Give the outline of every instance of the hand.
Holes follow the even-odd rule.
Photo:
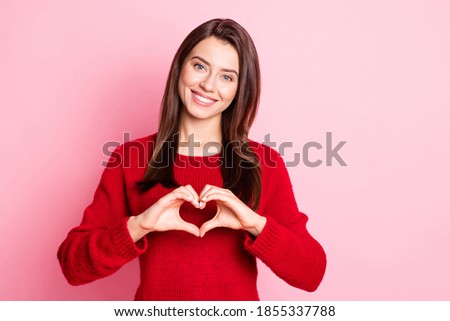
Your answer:
[[[145,211],[139,215],[130,217],[128,224],[128,228],[132,237],[135,242],[150,232],[158,231],[159,232],[173,230],[182,230],[199,237],[199,230],[197,226],[187,222],[182,219],[179,212],[181,205],[185,202],[189,202],[194,206],[199,208],[200,206],[198,194],[195,191],[189,184],[185,186],[181,186],[162,197],[155,203]]]
[[[266,218],[258,214],[251,209],[229,190],[210,185],[206,185],[200,194],[200,208],[204,208],[207,202],[212,200],[216,201],[217,207],[217,213],[212,219],[204,223],[200,228],[200,236],[203,237],[208,231],[217,227],[224,227],[238,230],[243,229],[251,233],[252,235],[257,236],[260,234],[266,223]]]

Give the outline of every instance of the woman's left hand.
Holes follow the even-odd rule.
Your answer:
[[[243,229],[255,236],[260,234],[266,223],[266,218],[258,214],[251,209],[230,191],[230,190],[211,185],[206,185],[200,194],[199,197],[201,204],[201,208],[204,208],[207,202],[214,200],[217,205],[217,213],[212,219],[204,223],[200,228],[200,236],[204,236],[205,233],[217,227],[224,227],[238,230]]]

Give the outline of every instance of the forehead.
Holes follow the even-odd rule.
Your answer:
[[[217,67],[223,69],[235,69],[237,72],[239,68],[239,56],[235,48],[231,44],[227,42],[214,37],[208,37],[199,42],[191,51],[188,56],[188,60],[196,56],[200,57],[207,61],[212,66]]]

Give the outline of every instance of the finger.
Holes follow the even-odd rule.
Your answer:
[[[191,223],[188,223],[181,219],[176,229],[179,230],[185,231],[197,237],[199,237],[200,233],[199,228],[195,225]]]
[[[177,201],[181,201],[182,202],[179,202],[180,207],[183,201],[192,202],[193,198],[191,194],[186,192],[186,191],[179,190],[177,189],[166,195],[162,198],[160,199],[161,203],[161,205],[166,206],[170,206],[177,202]]]
[[[183,187],[192,195],[193,199],[193,201],[191,201],[192,205],[193,205],[198,208],[200,208],[200,204],[199,197],[197,193],[192,186],[188,184]]]
[[[207,184],[208,185],[205,185],[203,189],[199,195],[199,200],[201,201],[204,195],[210,190],[216,187],[216,186],[211,185]]]
[[[231,192],[217,191],[213,191],[204,196],[203,200],[201,201],[205,204],[210,201],[215,201],[219,204],[222,204],[228,208],[235,213],[242,213],[239,215],[243,215],[251,209]]]
[[[183,188],[187,190],[191,193],[193,197],[198,198],[198,194],[197,193],[194,189],[189,183],[188,185],[182,186]]]
[[[215,219],[217,218],[215,216],[214,218],[206,222],[200,227],[199,232],[200,237],[202,237],[209,231],[215,228],[220,227],[222,226],[219,220]]]
[[[202,202],[206,202],[212,200],[220,200],[224,202],[229,202],[233,200],[238,200],[238,198],[232,193],[226,190],[220,189],[211,189],[205,193],[201,199]]]
[[[222,193],[225,195],[230,194],[234,195],[231,191],[216,186],[210,185],[206,185],[201,194],[200,195],[200,208],[202,209],[206,207],[206,203],[209,199],[208,195],[215,192]]]
[[[194,189],[189,185],[185,185],[187,186],[181,186],[175,190],[190,196],[188,200],[187,201],[191,203],[194,206],[198,208],[199,207],[198,196]]]
[[[208,196],[208,194],[215,192],[221,193],[225,195],[232,195],[234,196],[233,192],[232,192],[228,189],[222,188],[215,186],[211,186],[210,184],[210,188],[206,190],[202,193],[200,198],[201,200],[206,197]]]
[[[191,193],[185,190],[180,190],[172,192],[174,197],[175,198],[182,199],[186,201],[191,201],[195,198],[191,195]]]

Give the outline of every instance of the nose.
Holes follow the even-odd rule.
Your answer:
[[[200,87],[207,92],[211,92],[214,91],[215,87],[215,79],[212,74],[208,74],[210,75],[206,75],[202,82],[200,83]]]

